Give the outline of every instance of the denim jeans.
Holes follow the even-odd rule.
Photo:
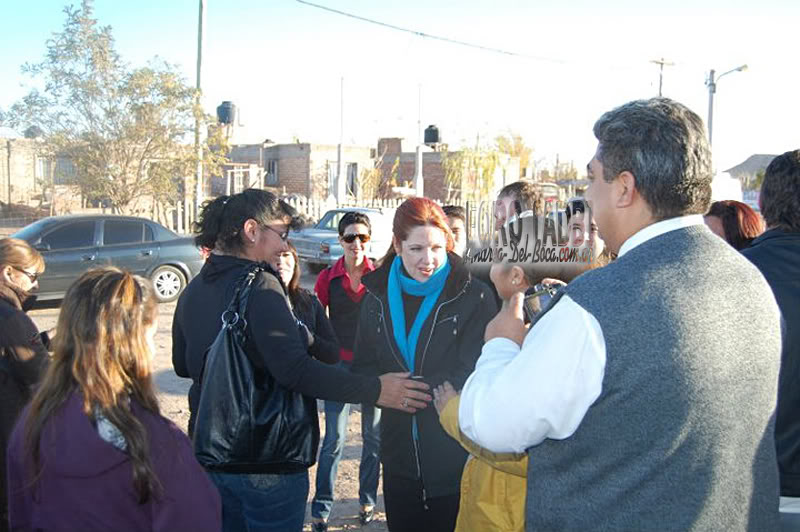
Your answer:
[[[309,487],[308,471],[299,473],[285,474],[236,474],[208,472],[211,479],[221,495],[223,532],[298,532],[302,530],[305,517],[305,508]]]
[[[339,463],[341,459],[346,441],[346,430],[351,405],[332,401],[325,401],[325,433],[319,457],[316,479],[316,488],[311,507],[312,517],[328,520],[333,503],[333,494]],[[381,410],[370,405],[362,405],[362,436],[363,442],[359,473],[359,501],[361,505],[376,505],[377,491],[380,470],[379,453],[380,440],[379,429]],[[349,364],[342,362],[342,367],[349,368]]]

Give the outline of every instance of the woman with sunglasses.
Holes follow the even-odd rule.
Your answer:
[[[371,237],[371,224],[368,216],[361,212],[351,211],[344,214],[338,223],[339,241],[345,253],[334,265],[320,272],[315,286],[315,290],[322,304],[328,309],[330,318],[340,343],[340,366],[349,371],[353,360],[353,346],[361,303],[367,288],[360,282],[364,275],[374,270],[374,266],[366,254],[366,247]],[[333,496],[338,467],[345,446],[347,422],[351,404],[325,400],[325,431],[317,471],[315,495],[311,505],[312,531],[319,532],[327,530],[327,523],[333,504]],[[380,410],[372,405],[361,404],[362,453],[359,469],[359,500],[361,507],[359,517],[362,525],[371,521],[374,516],[380,467],[379,462],[379,434]]]
[[[221,458],[204,464],[222,497],[223,531],[298,532],[302,529],[309,486],[308,470],[316,458],[319,435],[316,399],[375,404],[410,412],[425,406],[432,397],[422,391],[428,388],[400,374],[366,377],[352,374],[308,356],[308,337],[301,333],[284,285],[274,267],[282,253],[288,250],[289,229],[298,225],[296,212],[272,193],[257,189],[249,189],[231,196],[221,196],[206,203],[194,228],[196,244],[213,250],[198,276],[191,281],[178,300],[173,323],[173,366],[178,376],[191,378],[193,382],[189,392],[189,433],[219,444]],[[299,411],[288,412],[277,422],[266,428],[263,440],[252,442],[253,449],[230,448],[227,436],[231,420],[212,411],[204,420],[204,434],[195,434],[205,353],[220,331],[220,318],[230,302],[240,278],[259,269],[251,287],[245,315],[246,352],[253,366],[257,384],[276,383],[289,400],[304,407]],[[269,460],[250,461],[253,456],[268,456]]]
[[[38,278],[45,268],[43,257],[23,240],[3,237],[0,241],[0,444],[4,453],[0,462],[0,508],[2,512],[0,531],[8,530],[6,483],[6,461],[4,456],[12,429],[20,413],[32,396],[32,388],[41,378],[48,362],[49,333],[40,333],[26,312],[33,304],[36,298],[31,294],[38,287]]]

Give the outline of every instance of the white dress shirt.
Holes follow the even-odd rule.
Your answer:
[[[606,362],[606,345],[600,325],[594,316],[573,301],[568,295],[564,295],[535,325],[527,334],[521,347],[508,338],[494,338],[485,344],[475,370],[462,389],[459,411],[459,424],[463,433],[477,444],[493,452],[523,452],[546,439],[566,439],[576,431],[589,408],[601,394]],[[662,221],[645,227],[626,240],[619,250],[619,257],[650,239],[670,231],[703,223],[702,215],[691,215]]]

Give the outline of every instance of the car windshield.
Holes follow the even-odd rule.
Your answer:
[[[338,231],[338,225],[339,221],[346,212],[347,211],[329,211],[315,226],[316,229],[320,229],[334,231]]]
[[[37,235],[41,233],[41,231],[49,225],[50,225],[56,222],[52,219],[45,218],[37,221],[29,225],[10,235],[12,237],[28,241]]]

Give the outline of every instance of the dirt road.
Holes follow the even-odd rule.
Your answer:
[[[162,414],[169,418],[185,431],[189,418],[187,397],[190,381],[178,377],[172,369],[171,356],[171,330],[175,304],[160,304],[159,309],[158,331],[156,338],[157,352],[154,363],[153,376],[158,390]],[[361,450],[360,421],[360,412],[354,407],[348,426],[348,437],[343,458],[340,463],[335,493],[336,500],[329,524],[330,531],[361,529],[358,520],[358,467]],[[59,309],[52,303],[46,307],[38,308],[29,313],[41,331],[55,326]],[[386,530],[381,483],[379,490],[377,519],[362,529],[373,531]],[[310,469],[311,485],[309,497],[313,496],[316,467]],[[324,415],[320,404],[321,435],[324,431]],[[311,280],[316,277],[305,271],[302,278]],[[309,524],[310,518],[307,512],[306,526],[303,530],[311,530]],[[303,283],[308,286],[313,280]]]

